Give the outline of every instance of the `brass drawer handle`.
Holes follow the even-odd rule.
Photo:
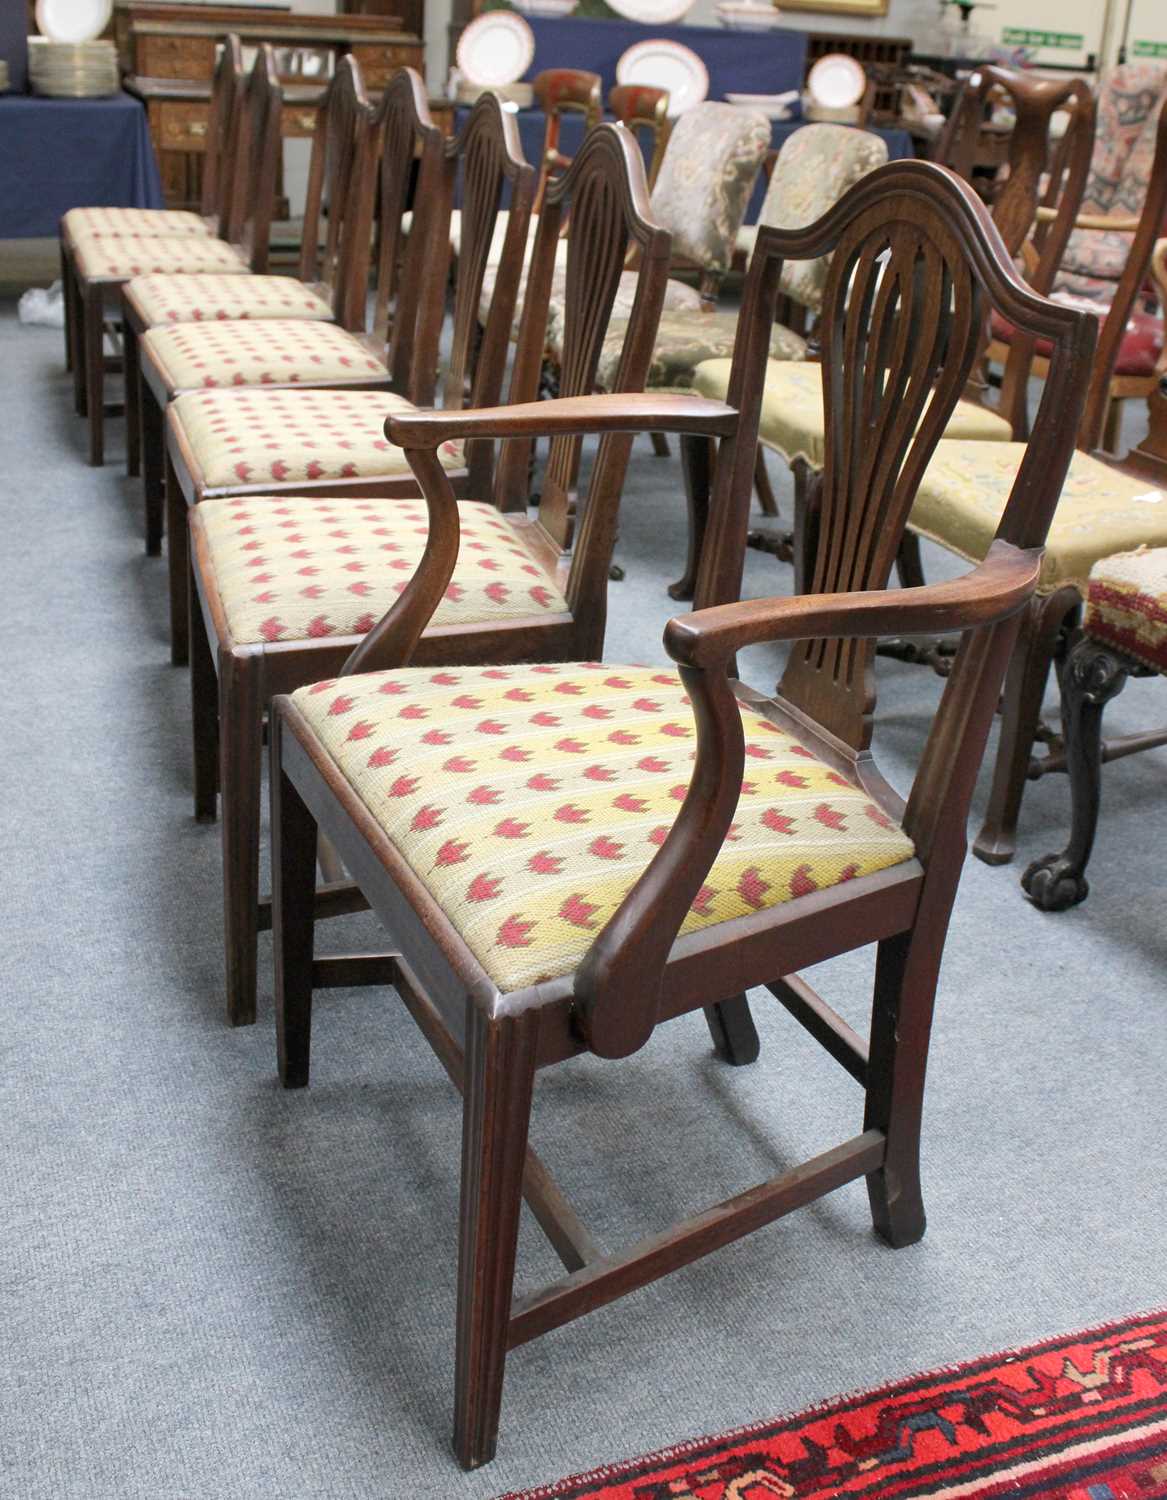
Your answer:
[[[201,137],[207,135],[208,125],[206,121],[191,121],[188,126],[189,132],[192,136]]]
[[[315,112],[298,115],[296,118],[296,124],[299,128],[307,131],[314,132],[317,124],[317,116]]]

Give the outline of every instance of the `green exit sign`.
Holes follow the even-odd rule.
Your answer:
[[[1132,43],[1131,51],[1132,55],[1138,57],[1161,58],[1167,58],[1167,41],[1137,40]]]
[[[1070,51],[1081,51],[1085,47],[1085,36],[1079,33],[1059,32],[1027,28],[1005,28],[1002,33],[1002,42],[1007,45],[1036,47]]]

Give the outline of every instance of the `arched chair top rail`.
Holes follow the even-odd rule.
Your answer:
[[[601,153],[614,156],[622,169],[617,176],[620,187],[619,207],[629,234],[646,254],[652,247],[663,248],[667,256],[671,243],[671,236],[654,218],[648,191],[642,154],[632,133],[618,122],[606,122],[589,132],[569,167],[546,187],[545,202],[558,207],[566,197],[570,201],[577,192],[580,177],[594,170],[594,158]]]

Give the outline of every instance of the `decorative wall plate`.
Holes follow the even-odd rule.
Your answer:
[[[677,21],[684,17],[694,4],[696,0],[609,0],[610,7],[624,18],[647,24],[663,25]]]
[[[866,75],[860,63],[849,55],[839,53],[822,56],[812,67],[807,77],[806,90],[811,100],[818,105],[831,109],[846,109],[862,101],[866,88]]]
[[[666,89],[669,95],[668,116],[674,118],[705,99],[709,89],[708,73],[700,57],[688,48],[669,39],[657,38],[635,44],[623,53],[616,64],[616,78],[619,83],[640,84]]]
[[[97,38],[110,22],[114,0],[37,0],[35,11],[36,23],[41,34],[50,40],[62,42],[85,42]]]
[[[457,46],[457,64],[464,77],[474,84],[487,88],[514,83],[527,71],[533,59],[535,46],[534,37],[529,25],[520,15],[511,11],[492,11],[480,15],[468,24],[462,33]]]

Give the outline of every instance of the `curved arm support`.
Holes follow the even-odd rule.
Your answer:
[[[400,413],[389,417],[384,428],[389,441],[405,450],[434,449],[445,441],[491,438],[533,438],[575,434],[632,433],[649,430],[725,437],[736,429],[738,411],[725,403],[696,396],[668,395],[657,392],[637,392],[614,395],[578,396],[497,407],[457,411],[433,410]]]

